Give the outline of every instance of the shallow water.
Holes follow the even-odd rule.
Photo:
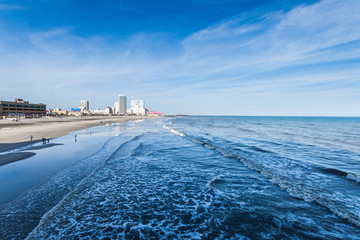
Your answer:
[[[360,153],[357,145],[360,139],[360,118],[301,118],[257,117],[177,117],[125,123],[122,133],[112,137],[95,153],[58,172],[43,183],[1,209],[0,214],[8,219],[1,227],[1,239],[16,237],[23,238],[30,232],[28,239],[53,238],[62,237],[91,239],[95,238],[164,239],[182,238],[201,239],[281,239],[360,239]]]
[[[0,207],[13,200],[24,192],[40,184],[57,172],[72,165],[102,148],[103,144],[110,138],[118,134],[125,127],[119,124],[117,125],[109,125],[97,127],[76,131],[66,136],[50,140],[49,144],[38,143],[28,146],[6,152],[0,153],[0,158],[2,154],[25,151],[36,153],[36,155],[30,158],[5,165],[0,167]],[[41,149],[42,147],[54,144],[59,144],[59,145]],[[77,136],[75,142],[75,135]]]

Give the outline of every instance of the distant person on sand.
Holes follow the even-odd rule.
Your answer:
[[[77,142],[77,135],[75,135],[75,142]]]
[[[31,137],[31,142],[33,140],[33,136],[31,135],[30,139]]]

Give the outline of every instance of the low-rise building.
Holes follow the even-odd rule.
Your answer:
[[[30,101],[25,101],[22,99],[15,99],[15,101],[14,102],[8,101],[0,101],[0,117],[6,118],[7,117],[41,117],[46,116],[46,105],[41,103],[37,104],[31,103],[28,102]]]
[[[68,113],[68,111],[67,110],[63,110],[59,108],[55,108],[57,109],[52,109],[52,111],[50,112],[60,115],[67,115]]]
[[[149,116],[160,116],[164,113],[162,112],[154,111],[150,111],[146,114]]]
[[[106,110],[102,110],[102,109],[97,108],[90,113],[95,114],[106,114]]]

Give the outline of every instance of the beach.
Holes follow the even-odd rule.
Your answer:
[[[48,139],[57,138],[66,135],[70,132],[95,126],[127,121],[130,120],[138,120],[148,118],[145,116],[128,116],[124,117],[116,116],[91,116],[87,117],[46,118],[30,119],[24,119],[19,121],[5,120],[0,120],[0,153],[14,149],[25,147],[31,144],[41,142],[43,138]],[[22,160],[34,155],[29,152],[19,152],[15,153],[10,153],[1,155],[0,160],[0,166],[3,165],[20,160]],[[52,146],[52,145],[47,144],[40,147],[42,148]]]
[[[131,120],[145,119],[147,116],[129,116],[125,117],[115,116],[90,116],[81,118],[77,117],[55,118],[23,119],[17,122],[9,120],[0,120],[0,152],[19,147],[23,145],[27,145],[31,143],[31,136],[33,137],[32,141],[35,142],[41,140],[42,138],[51,139],[63,136],[70,132],[95,126]]]

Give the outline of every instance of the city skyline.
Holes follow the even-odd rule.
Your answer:
[[[145,99],[151,109],[171,114],[218,115],[327,116],[360,116],[360,31],[360,17],[356,10],[360,8],[360,1],[311,0],[231,1],[159,1],[155,2],[141,1],[109,1],[89,3],[85,1],[59,1],[45,2],[36,0],[31,2],[13,1],[0,1],[0,100],[27,99],[33,102],[43,102],[50,108],[70,109],[81,99],[89,100],[93,109],[103,109],[113,103],[119,93],[124,93],[129,99]]]

